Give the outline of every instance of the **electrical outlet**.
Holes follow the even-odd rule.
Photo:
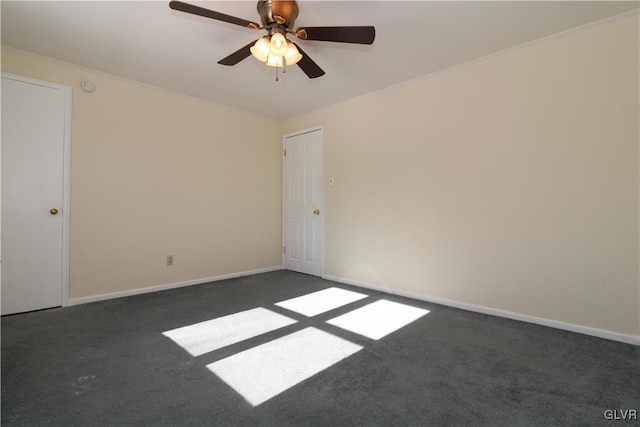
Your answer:
[[[174,264],[174,256],[172,255],[168,255],[166,258],[166,265],[169,266],[173,266]]]

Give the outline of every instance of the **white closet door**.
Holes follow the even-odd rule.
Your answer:
[[[321,128],[316,130],[285,136],[285,168],[284,203],[285,207],[284,230],[284,246],[283,266],[287,269],[318,276],[322,276],[323,260],[323,146],[323,132]]]
[[[1,191],[1,310],[3,315],[52,307],[61,306],[63,301],[63,277],[65,260],[63,255],[64,151],[66,134],[67,94],[64,89],[47,86],[3,76],[1,90]]]

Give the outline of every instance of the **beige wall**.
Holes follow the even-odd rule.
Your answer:
[[[279,122],[89,70],[4,48],[2,52],[2,71],[73,86],[70,187],[70,297],[74,298],[130,290],[276,266],[281,265],[281,135]],[[96,83],[95,93],[85,93],[80,88],[80,82],[85,79]],[[168,254],[175,255],[175,265],[167,268],[165,261]]]
[[[284,121],[284,133],[321,124],[325,131],[325,274],[377,286],[627,334],[640,334],[639,245],[639,121],[638,14],[549,38],[315,113]],[[335,187],[327,186],[328,177],[335,177]]]

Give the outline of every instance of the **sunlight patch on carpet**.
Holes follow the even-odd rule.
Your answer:
[[[368,305],[327,321],[327,323],[372,339],[377,340],[405,326],[430,312],[423,309],[382,299]]]
[[[276,303],[275,305],[295,312],[310,317],[335,309],[367,297],[368,295],[363,294],[338,288],[334,287],[315,292],[291,299]]]
[[[257,406],[310,377],[328,368],[362,349],[363,347],[313,327],[309,327],[302,330],[244,351],[206,366],[210,370],[242,396],[253,406]]]
[[[257,308],[206,321],[183,327],[164,332],[163,335],[169,338],[195,357],[245,340],[296,323],[296,320],[290,318],[261,307]]]

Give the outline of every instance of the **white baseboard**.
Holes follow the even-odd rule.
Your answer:
[[[123,297],[155,292],[172,289],[188,286],[206,283],[252,275],[274,271],[281,270],[283,266],[275,266],[265,268],[229,274],[174,283],[129,290],[78,298],[69,299],[66,305],[70,306],[99,301]]]
[[[329,275],[322,275],[324,279],[340,283],[366,288],[391,294],[438,304],[480,313],[526,322],[554,328],[583,334],[630,344],[640,346],[640,336],[630,335],[573,324],[496,309],[435,297],[404,291],[386,288],[362,282],[351,280]]]

